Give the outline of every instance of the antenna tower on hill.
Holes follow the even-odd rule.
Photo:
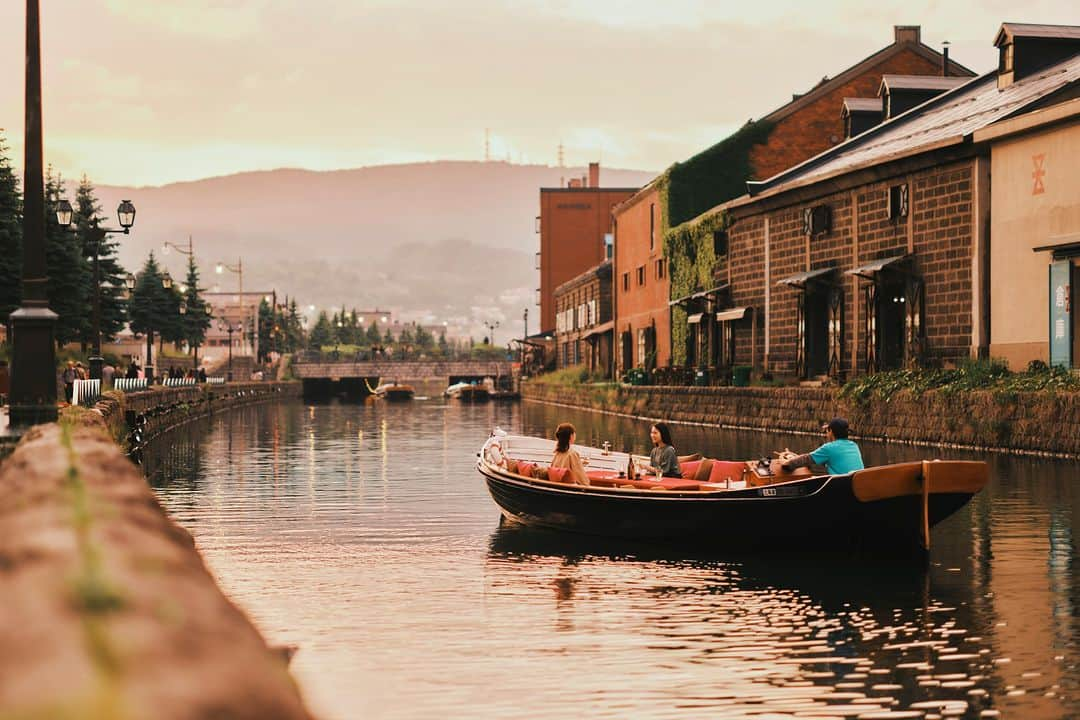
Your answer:
[[[564,145],[560,140],[557,153],[558,167],[565,167],[564,160]]]
[[[490,162],[490,129],[485,128],[484,151],[484,162]]]

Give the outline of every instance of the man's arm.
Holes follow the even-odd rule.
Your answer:
[[[784,462],[782,466],[785,470],[790,471],[800,467],[810,467],[814,462],[810,454],[801,454],[803,455],[798,455]]]

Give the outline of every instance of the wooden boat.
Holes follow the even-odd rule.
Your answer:
[[[806,468],[784,471],[779,460],[739,461],[711,460],[706,472],[698,462],[683,463],[684,474],[706,479],[627,477],[632,459],[635,467],[647,467],[648,458],[584,446],[573,446],[587,464],[588,486],[567,483],[564,473],[549,468],[554,441],[506,434],[497,429],[482,446],[477,465],[496,504],[507,518],[533,526],[615,537],[656,540],[692,540],[699,546],[741,549],[771,547],[837,549],[885,549],[905,554],[930,549],[930,529],[965,505],[988,481],[986,462],[924,460],[870,468],[845,475],[816,475]]]
[[[411,400],[415,393],[414,387],[410,385],[395,382],[379,384],[375,389],[374,393],[377,397],[391,401],[400,401]]]
[[[463,402],[473,403],[486,402],[491,399],[491,391],[486,385],[480,384],[468,384],[461,388],[452,396]]]

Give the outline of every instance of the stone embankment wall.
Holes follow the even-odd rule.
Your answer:
[[[101,415],[85,412],[30,430],[0,469],[0,592],[5,600],[0,622],[4,651],[0,656],[0,707],[5,717],[37,718],[310,718],[288,672],[285,654],[268,646],[245,615],[222,594],[194,546],[192,537],[168,518],[141,473],[114,442]]]
[[[904,392],[888,400],[874,399],[863,402],[841,399],[835,389],[809,388],[762,388],[642,386],[557,386],[526,382],[521,385],[524,400],[568,406],[651,419],[720,426],[818,434],[821,422],[839,414],[848,418],[859,438],[905,443],[973,448],[1008,452],[1080,457],[1080,394],[963,392],[952,393],[930,392],[917,396]]]
[[[226,598],[208,571],[190,534],[168,518],[139,468],[127,459],[119,443],[132,416],[148,435],[225,408],[299,394],[298,383],[254,383],[212,387],[161,389],[107,396],[95,409],[65,410],[60,423],[35,427],[24,435],[13,454],[0,465],[0,628],[5,650],[0,656],[0,716],[30,720],[62,718],[251,718],[311,718],[287,669],[288,652],[269,647],[246,616]]]

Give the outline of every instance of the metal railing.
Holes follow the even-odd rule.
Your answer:
[[[206,385],[225,385],[225,378],[217,376],[211,376],[206,378]]]
[[[144,390],[148,388],[148,380],[145,378],[114,378],[113,384],[114,389],[126,392]]]
[[[103,382],[99,379],[74,379],[72,398],[72,405],[79,406],[92,406],[101,397],[101,384]]]
[[[162,385],[166,387],[195,386],[197,382],[195,378],[163,378]]]

